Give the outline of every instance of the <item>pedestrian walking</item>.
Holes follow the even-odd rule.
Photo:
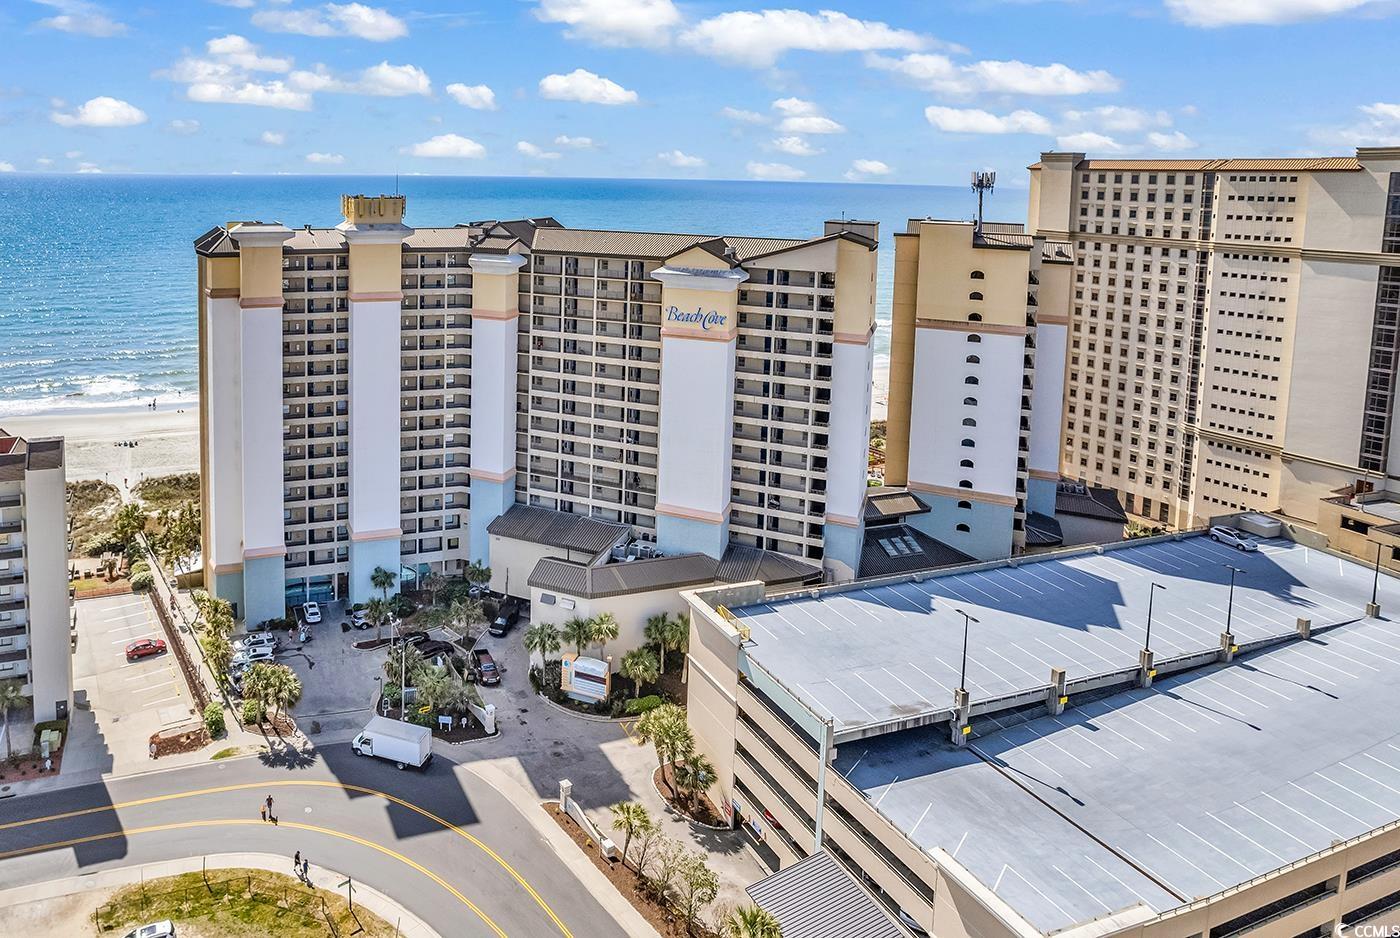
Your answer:
[[[293,864],[294,872],[299,872],[299,868],[301,864],[301,855],[298,849],[294,855]]]
[[[266,803],[266,809],[268,814],[272,816],[274,803],[273,798],[270,794],[266,797],[265,805]]]
[[[260,807],[261,822],[266,822],[268,818],[267,808],[265,804]]]
[[[309,883],[309,858],[302,858],[301,875],[302,879]]]

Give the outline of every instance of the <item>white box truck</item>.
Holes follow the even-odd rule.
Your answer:
[[[428,728],[375,715],[351,744],[352,750],[357,756],[373,756],[394,763],[400,771],[407,767],[424,768],[432,759],[431,732]]]

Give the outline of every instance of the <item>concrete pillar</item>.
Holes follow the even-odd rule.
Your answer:
[[[954,691],[954,712],[951,724],[951,741],[954,746],[961,747],[966,745],[971,732],[970,721],[970,696],[967,690],[960,688]]]
[[[1297,617],[1297,631],[1299,636],[1304,639],[1310,639],[1312,628],[1311,618]]]
[[[1379,618],[1380,614],[1380,604],[1373,602],[1368,602],[1366,605],[1366,616],[1370,618]]]
[[[1066,671],[1062,668],[1052,668],[1046,705],[1048,713],[1053,716],[1058,716],[1063,712],[1068,701],[1065,691],[1066,685]]]
[[[567,805],[571,798],[572,783],[569,779],[564,779],[559,781],[559,796],[558,803],[561,810],[567,812]]]
[[[1149,649],[1141,649],[1139,653],[1139,666],[1137,678],[1137,685],[1145,689],[1150,688],[1156,673],[1155,664],[1155,653]]]
[[[1231,663],[1238,650],[1233,634],[1229,632],[1222,632],[1220,638],[1220,651],[1218,660],[1224,663]]]

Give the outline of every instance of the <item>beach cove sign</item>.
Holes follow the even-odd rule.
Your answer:
[[[725,329],[729,317],[725,314],[721,314],[714,310],[706,311],[701,308],[691,311],[684,311],[673,305],[668,307],[666,314],[666,322],[671,323],[693,325],[699,325],[704,332],[712,329]]]

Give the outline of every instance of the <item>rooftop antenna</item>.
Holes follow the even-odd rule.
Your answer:
[[[993,192],[996,180],[996,171],[972,171],[971,176],[971,189],[976,193],[978,202],[976,225],[976,229],[980,234],[983,224],[983,206],[984,196]]]

